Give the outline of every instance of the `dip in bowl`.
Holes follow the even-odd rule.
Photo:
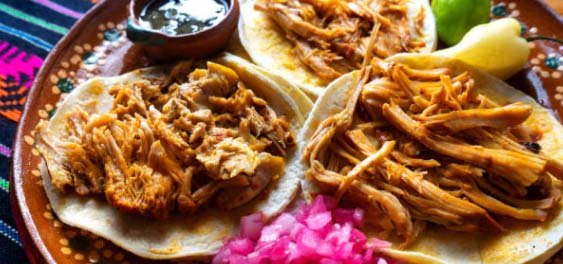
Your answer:
[[[127,26],[127,37],[136,44],[141,45],[148,56],[158,61],[165,61],[175,59],[195,59],[207,57],[219,51],[226,46],[235,31],[240,12],[237,0],[132,0],[130,6],[130,15]]]

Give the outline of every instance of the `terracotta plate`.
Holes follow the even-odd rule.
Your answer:
[[[11,186],[12,205],[25,248],[31,261],[37,263],[155,263],[151,261],[142,260],[118,248],[107,241],[87,232],[67,226],[58,221],[53,214],[40,182],[38,165],[40,160],[39,154],[34,148],[34,128],[40,119],[48,119],[57,109],[58,100],[82,82],[94,76],[113,76],[150,64],[141,51],[126,39],[124,31],[125,21],[128,14],[128,0],[108,0],[99,4],[94,8],[72,28],[69,34],[62,39],[48,57],[29,94],[26,108],[21,120],[14,146]],[[536,41],[530,44],[533,48],[527,68],[508,81],[514,86],[532,95],[543,105],[553,110],[558,117],[563,116],[563,46],[550,42]],[[563,20],[550,10],[539,0],[494,1],[491,17],[496,18],[508,16],[514,17],[522,22],[525,36],[543,35],[563,38]]]

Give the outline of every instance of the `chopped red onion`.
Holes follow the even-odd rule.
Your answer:
[[[264,225],[262,213],[258,212],[259,213],[252,214],[241,218],[240,231],[240,236],[244,238],[247,238],[253,240],[257,240],[260,236],[260,232]]]
[[[236,264],[303,263],[321,263],[326,264],[351,263],[389,264],[388,260],[373,254],[380,248],[390,247],[390,243],[376,239],[368,241],[365,235],[357,228],[363,223],[364,213],[362,209],[350,209],[336,208],[336,202],[333,197],[318,195],[311,205],[302,205],[295,215],[288,213],[283,213],[269,225],[264,226],[261,213],[246,216],[241,218],[240,236],[227,240],[224,246],[213,259],[213,264],[226,263]]]

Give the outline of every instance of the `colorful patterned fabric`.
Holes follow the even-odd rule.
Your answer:
[[[81,17],[97,0],[0,0],[0,264],[9,263],[28,263],[16,230],[9,203],[9,171],[12,141],[15,135],[15,130],[26,100],[26,96],[35,76],[42,64],[44,59],[60,38],[64,36],[77,19]]]

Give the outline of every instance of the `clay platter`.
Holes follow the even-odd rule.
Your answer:
[[[140,48],[128,41],[125,35],[126,20],[129,13],[128,0],[107,0],[99,3],[85,15],[53,49],[35,80],[33,87],[29,93],[25,109],[20,122],[14,146],[11,180],[11,204],[23,244],[31,263],[113,263],[117,264],[136,263],[155,263],[155,261],[141,259],[117,247],[110,242],[85,231],[68,226],[60,222],[53,213],[41,184],[39,168],[40,156],[34,146],[34,128],[41,119],[47,119],[55,113],[58,101],[81,83],[95,76],[114,76],[138,68],[151,65],[151,61],[144,56]],[[542,40],[530,43],[532,51],[526,68],[507,81],[512,85],[528,93],[553,112],[560,120],[563,116],[563,45]],[[492,6],[491,15],[493,19],[504,17],[514,17],[521,22],[524,36],[529,37],[540,35],[563,39],[563,19],[540,0],[494,0]],[[548,262],[558,263],[556,259],[563,258],[563,250]],[[240,49],[233,40],[230,49]]]

